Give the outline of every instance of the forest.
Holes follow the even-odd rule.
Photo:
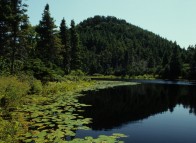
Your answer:
[[[48,3],[43,9],[42,18],[38,25],[31,25],[28,19],[27,10],[27,5],[20,0],[14,1],[9,0],[7,1],[1,0],[0,6],[1,10],[0,17],[0,75],[18,75],[22,74],[33,75],[34,77],[43,81],[58,81],[63,76],[71,73],[71,71],[81,71],[88,75],[100,74],[105,75],[126,76],[143,75],[145,74],[156,75],[160,78],[167,79],[176,79],[180,78],[193,80],[196,79],[196,46],[191,46],[184,48],[180,47],[176,42],[170,41],[158,35],[126,22],[127,21],[110,16],[106,17],[102,16],[96,16],[89,18],[78,24],[75,24],[74,20],[71,21],[71,25],[67,27],[66,20],[62,18],[61,24],[57,26],[53,17],[52,18]]]
[[[56,26],[55,19],[51,16],[50,7],[47,3],[43,10],[42,17],[37,25],[32,25],[27,14],[28,6],[21,0],[0,0],[0,98],[0,143],[6,143],[11,142],[15,143],[24,142],[67,142],[66,138],[71,138],[69,142],[117,142],[118,138],[126,136],[122,134],[114,134],[110,136],[101,136],[96,139],[89,137],[82,139],[73,139],[77,130],[88,129],[85,125],[91,123],[90,119],[76,114],[76,112],[82,112],[81,108],[88,105],[80,104],[78,100],[79,93],[85,90],[101,89],[105,87],[113,87],[112,82],[97,83],[89,78],[93,76],[111,76],[123,78],[131,78],[135,76],[141,76],[145,75],[163,79],[179,80],[196,80],[196,45],[183,48],[178,45],[176,41],[171,41],[149,31],[112,16],[98,16],[91,17],[77,24],[72,19],[69,26],[63,16],[60,24]]]

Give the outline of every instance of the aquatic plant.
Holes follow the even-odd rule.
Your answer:
[[[1,124],[0,133],[0,139],[2,142],[29,142],[33,143],[56,142],[117,142],[119,137],[124,137],[120,134],[115,134],[110,136],[106,136],[102,135],[95,139],[91,137],[87,137],[83,139],[76,139],[75,136],[77,130],[88,130],[90,129],[86,126],[93,121],[78,114],[79,112],[83,112],[83,107],[90,105],[80,104],[77,99],[80,95],[81,96],[80,92],[84,90],[105,88],[110,86],[111,82],[109,83],[105,82],[97,84],[93,81],[89,81],[83,80],[73,81],[67,80],[60,82],[49,82],[43,86],[39,80],[31,79],[27,80],[28,78],[19,79],[16,77],[12,77],[8,78],[0,78],[0,81],[4,81],[4,84],[0,83],[1,92],[1,99],[4,98],[5,97],[9,100],[5,107],[10,107],[4,109],[4,106],[2,106],[2,99],[1,101],[0,114],[0,126]],[[9,119],[5,118],[4,113],[9,113]],[[9,102],[15,99],[14,105]],[[15,98],[11,97],[14,95]],[[11,93],[16,92],[13,94]]]

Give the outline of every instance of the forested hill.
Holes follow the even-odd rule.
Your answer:
[[[161,37],[153,33],[128,23],[124,20],[119,19],[110,16],[106,17],[102,16],[94,16],[96,17],[86,19],[77,26],[80,37],[82,47],[85,49],[85,55],[83,61],[83,66],[85,71],[91,73],[91,74],[96,73],[108,74],[123,75],[127,74],[130,75],[139,75],[148,73],[152,74],[153,73],[161,74],[160,73],[169,62],[174,48],[180,49],[180,47],[175,43]]]
[[[41,20],[39,21],[38,25],[32,26],[28,19],[27,10],[27,5],[22,4],[22,0],[16,1],[0,1],[0,8],[2,9],[0,15],[0,75],[30,74],[39,79],[47,81],[50,80],[60,80],[62,76],[79,71],[79,73],[85,72],[87,74],[97,74],[124,76],[126,75],[130,76],[148,74],[156,74],[163,78],[171,78],[175,79],[180,77],[187,78],[196,79],[196,47],[191,46],[186,49],[181,49],[176,42],[169,41],[153,33],[128,23],[124,20],[121,20],[114,17],[95,16],[84,21],[76,25],[73,19],[69,29],[66,24],[66,19],[63,18],[59,26],[56,25],[53,17],[51,17],[49,5],[47,3],[44,8]]]

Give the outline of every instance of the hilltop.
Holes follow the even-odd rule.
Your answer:
[[[80,36],[81,44],[85,54],[83,57],[84,71],[88,72],[91,74],[97,73],[106,74],[124,75],[127,74],[136,75],[149,73],[150,74],[155,73],[160,74],[162,68],[168,63],[172,53],[172,49],[175,47],[180,50],[182,49],[174,42],[168,40],[158,35],[126,22],[125,20],[122,20],[115,17],[107,16],[109,17],[99,16],[95,16],[95,17],[87,19],[77,25],[77,29]],[[163,58],[168,57],[168,61]]]

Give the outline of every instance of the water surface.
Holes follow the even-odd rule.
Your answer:
[[[143,82],[139,85],[129,86],[124,86],[107,89],[105,89],[98,91],[90,91],[85,94],[87,95],[79,98],[80,102],[91,105],[93,106],[89,107],[85,107],[85,112],[81,114],[85,117],[92,118],[92,123],[88,126],[92,128],[92,130],[86,131],[81,130],[77,131],[77,137],[81,137],[90,136],[96,137],[101,134],[110,135],[117,132],[126,134],[129,137],[121,139],[128,143],[169,143],[167,142],[176,143],[196,143],[196,90],[195,85],[192,84],[167,82],[159,84],[152,82]]]

